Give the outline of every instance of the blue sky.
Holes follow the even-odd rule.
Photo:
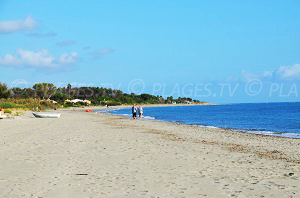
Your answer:
[[[58,86],[66,86],[69,82],[74,86],[103,86],[121,89],[125,92],[147,93],[159,95],[187,96],[206,101],[212,101],[218,103],[299,101],[300,87],[300,22],[300,1],[295,0],[287,1],[272,0],[260,1],[223,0],[213,1],[190,0],[184,1],[127,1],[115,0],[61,1],[53,0],[49,1],[31,0],[24,1],[10,0],[0,0],[0,81],[5,82],[11,86],[29,87],[38,82],[52,82]]]

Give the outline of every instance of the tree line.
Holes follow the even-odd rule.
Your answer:
[[[0,99],[6,99],[10,98],[17,99],[29,99],[50,100],[54,100],[60,104],[64,104],[66,100],[79,99],[86,99],[91,101],[93,105],[112,105],[131,104],[135,103],[152,104],[169,104],[173,103],[200,102],[199,100],[193,100],[192,98],[182,97],[175,99],[171,96],[170,96],[165,99],[161,96],[156,96],[149,94],[142,94],[138,95],[133,93],[129,94],[125,93],[120,90],[110,89],[112,88],[94,87],[72,87],[70,83],[65,87],[61,87],[57,88],[54,84],[50,83],[39,83],[35,84],[32,88],[15,88],[9,89],[5,83],[0,83]]]

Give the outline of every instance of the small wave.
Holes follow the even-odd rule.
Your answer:
[[[198,125],[194,125],[197,126],[204,128],[217,128],[219,127],[212,126]]]
[[[217,128],[219,127],[209,126],[204,126],[207,128]]]
[[[142,118],[149,120],[154,120],[155,118],[156,117],[149,116],[145,116]]]
[[[292,133],[286,133],[284,134],[285,136],[283,137],[294,138],[300,138],[300,134]]]
[[[240,131],[253,134],[258,134],[262,135],[275,136],[279,137],[294,138],[300,138],[300,134],[295,133],[281,132],[268,131],[260,130],[256,130],[250,129],[252,130],[240,130]]]

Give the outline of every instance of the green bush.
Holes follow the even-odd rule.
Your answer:
[[[106,105],[111,106],[117,106],[123,104],[121,102],[117,102],[111,101],[106,103],[108,104]]]
[[[13,112],[10,110],[4,110],[4,114],[5,113],[11,114]]]
[[[78,102],[74,105],[80,107],[82,106],[85,106],[85,103],[83,102]]]
[[[26,108],[26,106],[21,104],[16,104],[15,103],[14,108]]]
[[[31,109],[33,108],[40,107],[40,106],[44,109],[53,109],[57,105],[47,101],[37,101],[33,99],[17,99],[9,98],[5,100],[0,100],[0,108],[8,109],[10,108],[14,108]]]
[[[66,102],[64,105],[64,107],[67,107],[65,108],[69,107],[73,107],[73,103],[71,102]]]
[[[13,108],[13,105],[10,103],[9,103],[3,102],[5,103],[0,103],[0,107],[3,108]]]

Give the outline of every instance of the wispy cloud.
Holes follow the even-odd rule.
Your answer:
[[[248,81],[252,79],[256,79],[260,77],[260,76],[261,75],[256,73],[243,70],[242,70],[240,74],[240,76],[241,80]]]
[[[31,32],[32,33],[28,33],[27,36],[32,37],[53,37],[57,36],[57,33],[51,32],[45,33]]]
[[[17,49],[15,54],[6,54],[5,56],[1,57],[0,58],[0,66],[6,66],[22,68],[42,69],[51,70],[69,70],[71,65],[77,63],[79,60],[79,54],[75,52],[62,54],[58,57],[55,57],[48,52],[48,50],[31,51],[29,50]]]
[[[276,74],[280,76],[281,79],[287,80],[300,79],[300,64],[296,64],[292,66],[281,66],[277,69]]]
[[[281,66],[272,70],[267,70],[260,72],[255,72],[242,70],[239,77],[235,77],[231,76],[227,77],[227,81],[243,81],[248,82],[248,81],[253,79],[268,80],[300,80],[300,64],[294,64],[296,65],[288,66]]]
[[[0,21],[0,34],[6,34],[13,33],[17,32],[22,31],[32,30],[36,28],[38,23],[37,20],[34,19],[30,16],[27,17],[23,19],[17,20],[4,21]]]
[[[102,48],[98,50],[97,50],[92,53],[91,53],[93,57],[93,58],[97,59],[104,55],[109,54],[110,54],[114,53],[115,49],[107,48]]]
[[[64,47],[62,46],[67,46],[72,45],[76,43],[76,41],[72,40],[66,40],[62,41],[56,42],[56,45],[59,46]]]

